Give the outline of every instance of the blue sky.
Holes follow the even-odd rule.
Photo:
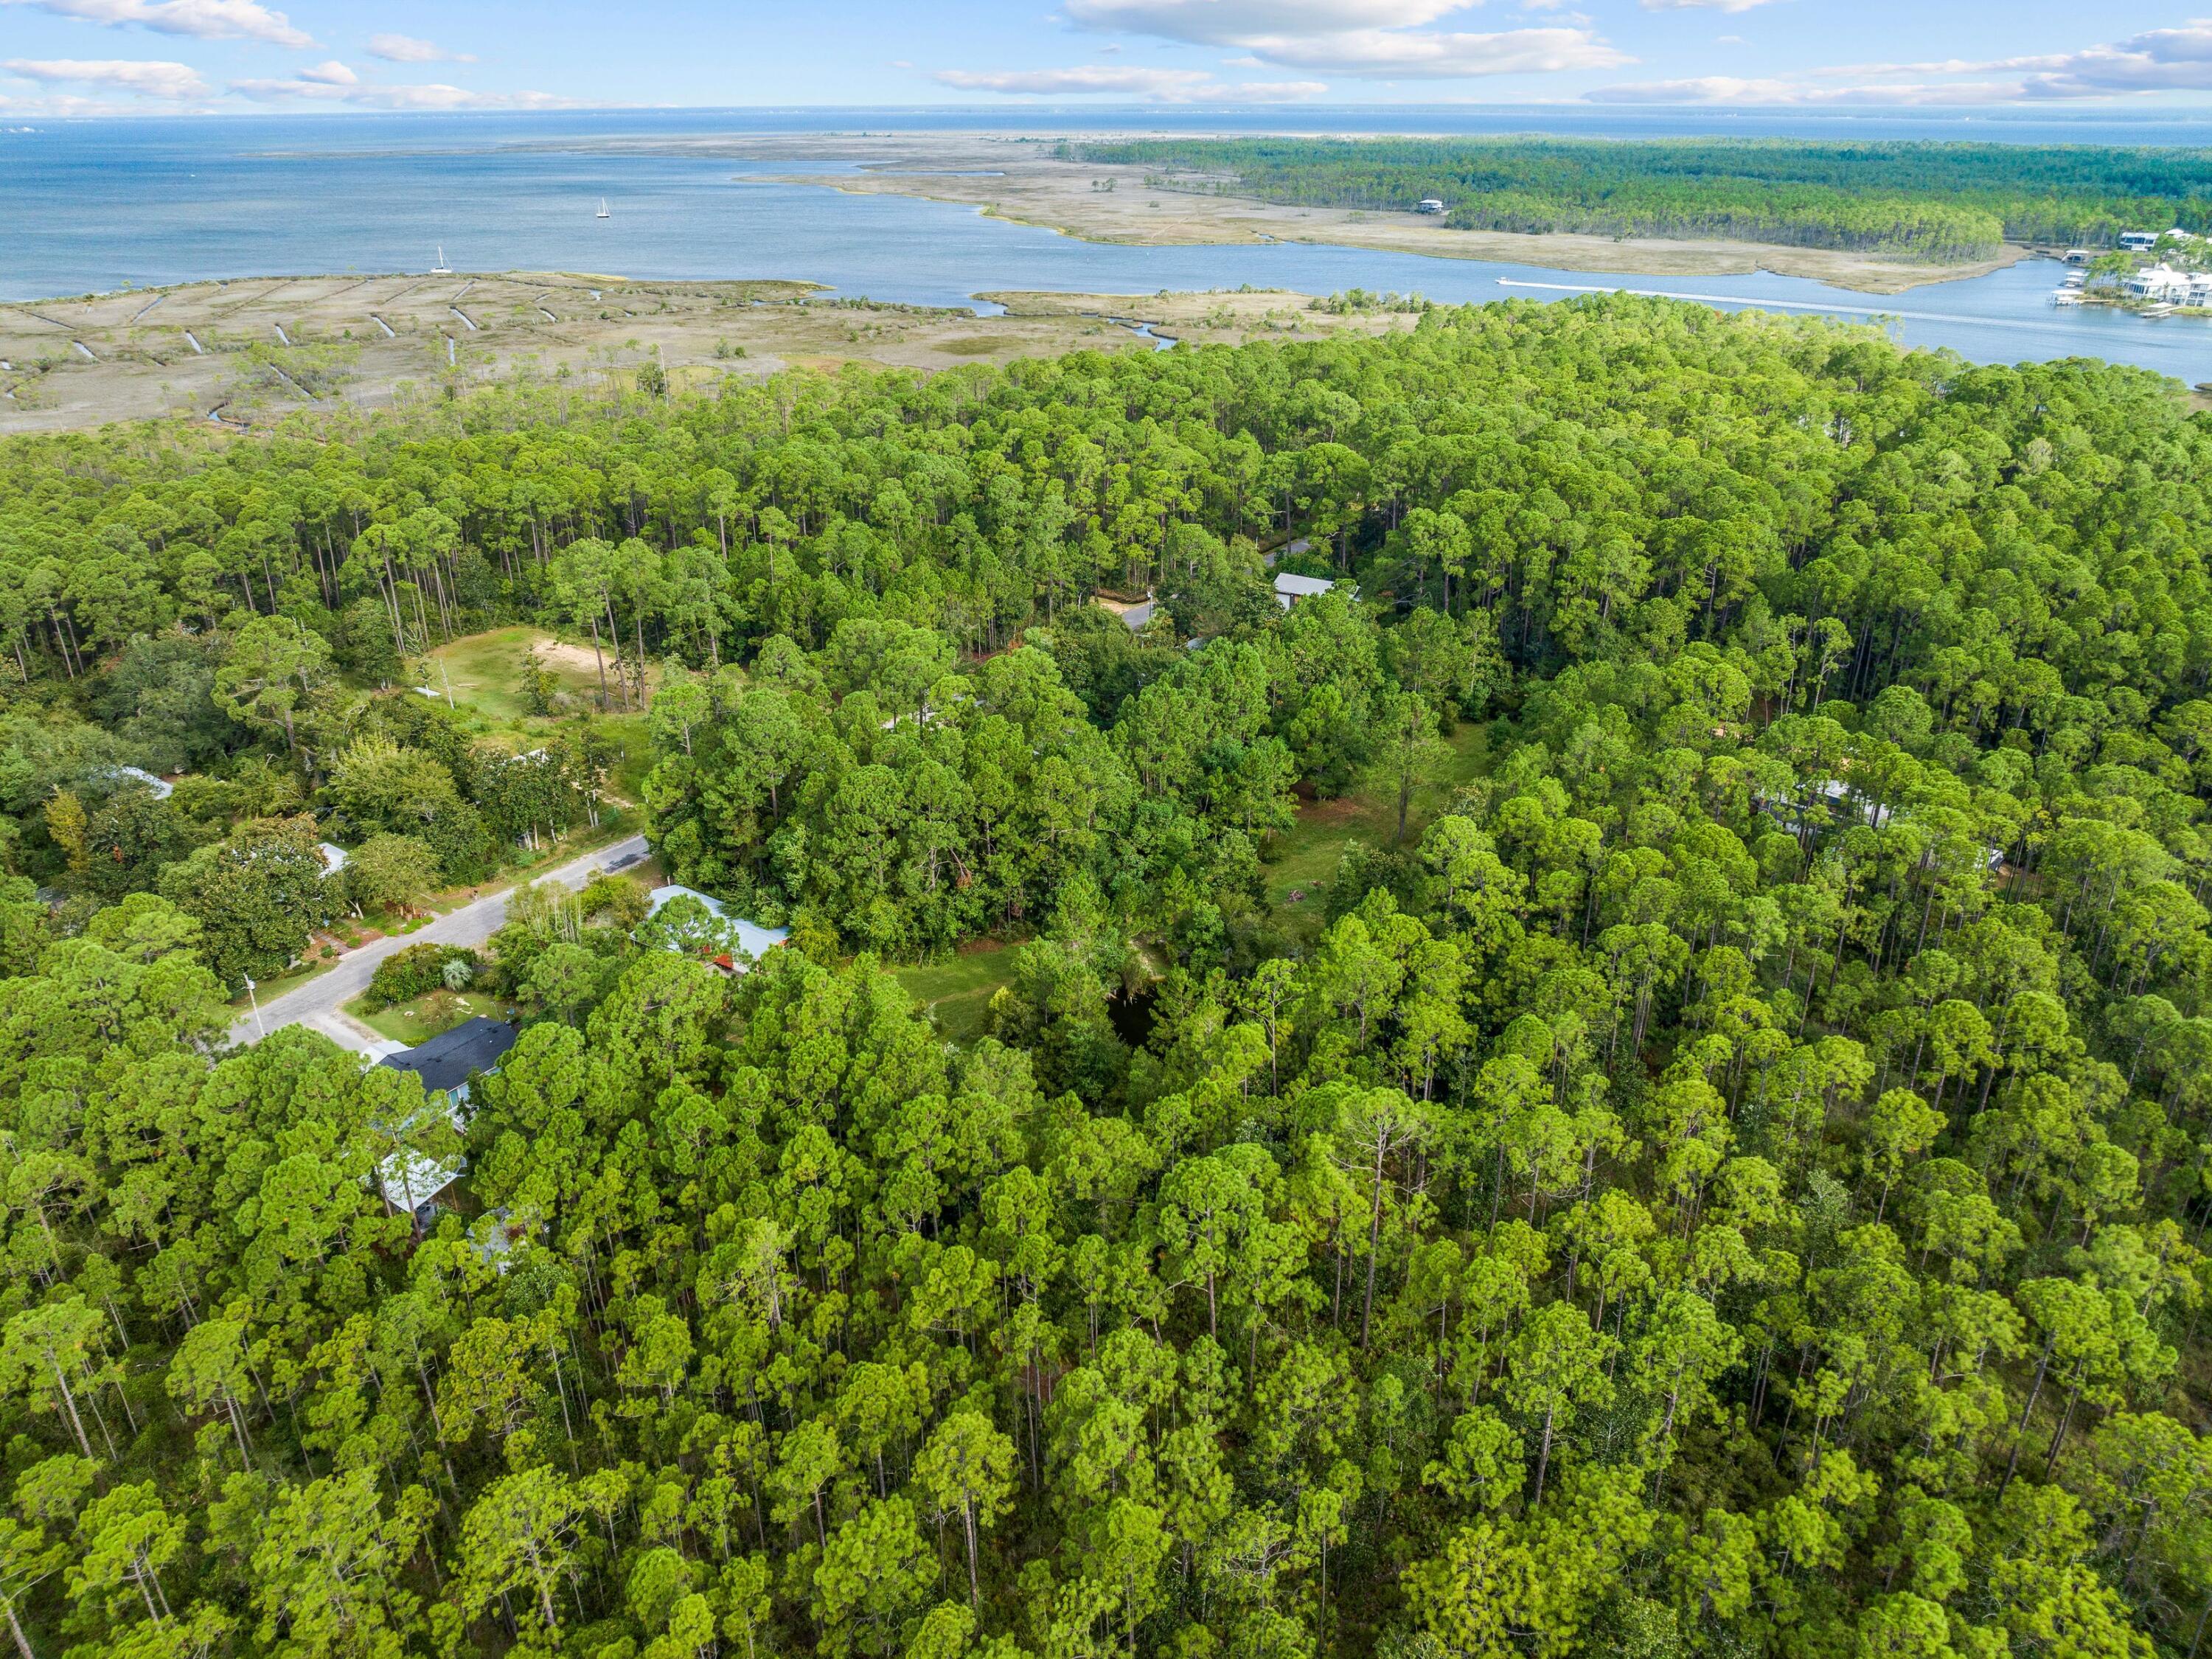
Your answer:
[[[726,0],[0,0],[0,115],[732,105],[1080,105],[1571,103],[1834,106],[2212,108],[2212,2],[1985,0],[813,0],[804,5]]]

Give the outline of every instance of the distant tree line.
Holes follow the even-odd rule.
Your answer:
[[[2004,242],[2110,246],[2124,230],[2212,229],[2212,153],[2201,149],[1899,142],[1839,144],[1787,140],[1611,141],[1553,138],[1319,139],[1271,137],[1067,143],[1060,150],[1070,159],[1154,167],[1160,187],[1236,193],[1304,205],[1412,210],[1425,198],[1444,199],[1457,228],[1647,237],[1722,238],[1854,251],[1905,259],[1953,263],[1990,257]]]

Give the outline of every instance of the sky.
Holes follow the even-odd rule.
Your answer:
[[[2212,110],[2212,0],[811,0],[805,6],[745,0],[0,0],[0,117],[262,112],[774,106],[1083,106],[1563,104],[1839,108],[1859,106]]]

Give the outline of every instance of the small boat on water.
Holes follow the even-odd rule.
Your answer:
[[[437,255],[437,263],[433,266],[429,274],[434,275],[449,275],[453,273],[451,268],[447,265],[441,245],[439,245]]]
[[[603,198],[595,217],[603,220],[611,218],[611,212],[606,199]]]
[[[2084,303],[2084,295],[2081,289],[2069,285],[2054,290],[2051,296],[2051,304],[2059,307],[2079,307]]]

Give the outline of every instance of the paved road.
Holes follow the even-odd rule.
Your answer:
[[[231,1042],[252,1044],[265,1031],[304,1023],[323,1030],[347,1046],[366,1049],[375,1036],[343,1013],[341,1005],[365,990],[379,963],[398,951],[418,944],[482,945],[504,923],[510,890],[503,890],[459,908],[411,933],[379,939],[343,957],[335,968],[301,986],[262,1002],[258,1025],[250,1012],[232,1028]],[[641,834],[599,849],[536,878],[580,890],[593,872],[645,856],[648,848]]]

